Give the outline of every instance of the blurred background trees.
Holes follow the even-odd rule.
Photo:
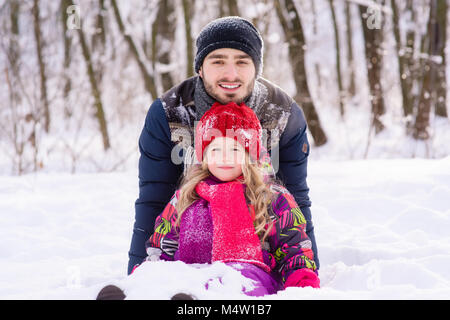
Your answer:
[[[202,27],[212,19],[228,15],[239,15],[252,21],[260,31],[264,40],[264,77],[286,90],[302,107],[308,122],[311,142],[318,154],[327,154],[325,150],[351,158],[361,158],[373,156],[383,150],[385,156],[438,157],[447,155],[436,142],[443,127],[448,127],[447,70],[448,4],[446,0],[374,0],[370,1],[338,0],[88,0],[71,1],[7,0],[0,3],[0,174],[22,174],[39,170],[84,171],[107,171],[127,168],[136,159],[138,137],[150,103],[175,84],[193,75],[193,58],[195,54],[195,39]],[[387,144],[394,137],[400,142]]]

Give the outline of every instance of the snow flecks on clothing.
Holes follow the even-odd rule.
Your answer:
[[[212,220],[210,210],[206,201],[200,200],[195,203],[187,209],[185,211],[182,215],[180,225],[180,239],[177,259],[187,263],[209,263],[211,260],[211,256],[213,232]]]
[[[262,119],[261,112],[261,108],[266,105],[267,105],[268,90],[266,86],[258,81],[256,81],[255,84],[253,92],[249,100],[246,104],[248,106],[258,115],[258,118]]]
[[[184,123],[190,126],[192,126],[194,125],[191,120],[191,118],[189,114],[189,112],[184,105],[180,103],[175,109],[175,111],[182,120],[183,122]]]

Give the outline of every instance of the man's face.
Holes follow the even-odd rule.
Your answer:
[[[255,66],[250,56],[243,51],[229,48],[221,48],[211,52],[206,56],[200,69],[199,74],[202,79],[208,94],[222,104],[226,104],[232,102],[239,104],[245,100],[251,93],[254,86],[256,75]]]

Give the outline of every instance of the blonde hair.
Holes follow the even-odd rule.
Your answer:
[[[255,213],[254,222],[255,232],[263,243],[272,228],[272,220],[268,212],[268,206],[271,202],[272,192],[267,183],[264,182],[264,177],[260,163],[251,161],[248,152],[245,152],[244,163],[242,166],[243,179],[238,181],[246,185],[245,196],[253,207]],[[182,214],[190,205],[200,198],[195,189],[197,184],[212,175],[208,169],[207,163],[204,157],[201,164],[192,165],[188,170],[182,181],[178,200],[176,206],[178,216],[176,224],[179,225]],[[264,226],[268,225],[267,231]]]

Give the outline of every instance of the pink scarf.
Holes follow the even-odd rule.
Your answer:
[[[224,183],[210,185],[203,180],[196,187],[196,193],[210,203],[213,227],[212,262],[216,261],[227,262],[235,261],[251,263],[260,267],[270,273],[270,268],[263,261],[262,251],[260,241],[255,232],[253,221],[246,203],[244,192],[245,185],[237,181],[233,181]]]

